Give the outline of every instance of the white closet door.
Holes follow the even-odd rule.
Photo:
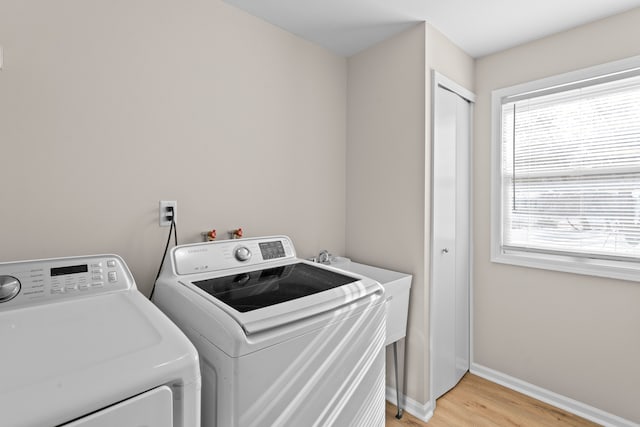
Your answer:
[[[457,94],[438,86],[435,93],[434,116],[432,217],[432,294],[431,311],[432,329],[433,385],[435,398],[439,397],[456,385],[469,368],[469,269],[470,230],[469,226],[470,196],[469,182],[470,176],[470,103]]]

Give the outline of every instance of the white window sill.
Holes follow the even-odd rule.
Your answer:
[[[555,255],[549,255],[519,251],[510,251],[492,255],[491,262],[541,269],[609,278],[640,282],[640,263],[617,261],[590,259],[567,256]]]

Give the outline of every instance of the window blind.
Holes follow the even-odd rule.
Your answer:
[[[502,190],[502,250],[525,250],[533,252],[556,253],[578,257],[640,261],[640,76],[634,75],[612,80],[611,76],[570,85],[503,99],[501,114],[502,163],[501,168]]]

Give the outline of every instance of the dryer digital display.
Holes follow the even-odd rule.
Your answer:
[[[52,278],[54,276],[66,275],[71,274],[84,273],[88,272],[88,264],[83,264],[81,265],[69,266],[52,268],[50,269]]]

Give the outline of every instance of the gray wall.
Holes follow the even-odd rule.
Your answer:
[[[0,261],[109,252],[123,255],[143,292],[148,293],[162,254],[168,229],[158,227],[158,200],[177,200],[180,243],[199,241],[201,231],[215,228],[224,239],[227,231],[242,226],[247,236],[281,233],[291,235],[301,256],[310,256],[323,247],[343,254],[345,226],[346,60],[217,0],[155,1],[3,0],[0,6],[0,44],[4,49],[4,68],[0,73],[0,129],[1,159]]]

